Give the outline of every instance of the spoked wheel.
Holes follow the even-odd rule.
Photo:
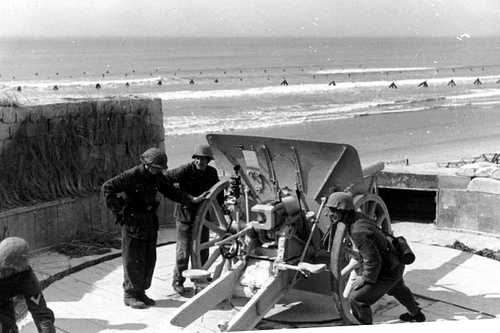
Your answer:
[[[222,197],[229,186],[229,180],[221,180],[211,188],[209,196],[200,204],[194,221],[193,232],[193,241],[191,259],[191,264],[193,269],[203,269],[211,272],[213,280],[219,277],[226,262],[236,254],[238,243],[235,242],[221,246],[215,244],[237,232],[231,225],[233,218],[223,206]]]
[[[348,298],[351,287],[350,283],[357,274],[355,270],[356,265],[359,260],[356,249],[347,233],[347,226],[343,223],[338,223],[335,231],[334,238],[332,243],[330,267],[334,278],[333,288],[337,298],[336,302],[338,306],[340,314],[346,324],[353,324],[358,322],[351,312]],[[360,212],[366,215],[376,222],[377,226],[388,232],[391,232],[391,220],[386,205],[378,195],[370,194],[361,195],[354,198],[355,209]]]
[[[392,233],[391,221],[387,207],[383,201],[378,195],[374,194],[366,194],[354,198],[354,204],[356,210],[361,212],[376,222],[377,226],[383,230],[388,233]]]

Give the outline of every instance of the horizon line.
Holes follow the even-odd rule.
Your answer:
[[[142,39],[159,39],[163,38],[182,39],[197,39],[201,38],[214,39],[226,39],[267,38],[271,39],[276,38],[293,38],[302,39],[309,38],[313,39],[336,38],[382,38],[393,39],[410,38],[414,39],[423,38],[451,38],[456,39],[458,35],[421,35],[417,36],[413,35],[395,35],[391,36],[379,35],[353,35],[331,36],[326,35],[322,36],[295,36],[287,35],[265,36],[261,35],[249,36],[220,36],[200,35],[178,36],[165,35],[161,36],[157,35],[132,35],[128,36],[112,35],[104,35],[100,36],[88,35],[67,35],[51,36],[47,35],[31,36],[14,36],[16,35],[4,36],[0,35],[0,39],[68,39],[72,38],[91,39]],[[481,35],[472,35],[467,39],[482,38],[499,38],[500,34],[485,34]]]

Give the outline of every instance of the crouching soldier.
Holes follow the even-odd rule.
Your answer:
[[[400,316],[401,321],[411,321],[422,322],[426,319],[413,295],[403,280],[404,265],[399,260],[396,254],[392,252],[384,233],[378,228],[375,222],[370,220],[367,216],[355,211],[352,196],[343,192],[336,192],[330,195],[325,205],[328,209],[327,213],[332,223],[337,223],[341,222],[345,224],[349,235],[358,250],[362,260],[361,275],[357,277],[353,284],[353,288],[349,296],[350,303],[353,314],[361,324],[372,324],[372,312],[370,307],[386,293],[396,298],[409,311]]]
[[[27,243],[24,239],[16,237],[9,237],[0,242],[0,333],[17,333],[18,329],[16,325],[15,310],[12,298],[15,296],[23,296],[39,333],[55,333],[54,320],[54,314],[47,306],[41,290],[40,284],[28,262],[28,257],[29,247]]]
[[[155,301],[147,296],[145,291],[150,287],[156,261],[156,254],[157,234],[159,225],[156,213],[159,203],[156,199],[157,192],[174,201],[180,202],[188,206],[199,203],[204,199],[205,193],[194,197],[174,187],[162,173],[167,167],[167,155],[158,148],[150,148],[141,155],[141,164],[134,167],[105,182],[102,187],[107,206],[112,210],[116,217],[117,221],[122,227],[122,256],[124,271],[124,304],[133,308],[140,309],[155,304]]]
[[[217,170],[208,164],[213,159],[209,145],[199,145],[192,156],[192,162],[188,163],[167,171],[166,176],[169,181],[178,184],[179,188],[191,195],[196,196],[208,190],[219,181]],[[187,206],[181,203],[176,205],[174,213],[176,221],[177,238],[176,236],[176,263],[173,275],[173,289],[178,293],[182,295],[185,291],[183,284],[185,280],[182,274],[188,267],[192,246],[192,238],[193,226],[198,206],[194,205]],[[203,228],[201,237],[202,242],[208,241],[209,237],[209,232],[207,228]],[[208,258],[208,249],[201,251],[201,262],[204,263]]]

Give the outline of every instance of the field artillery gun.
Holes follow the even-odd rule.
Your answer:
[[[383,162],[362,169],[357,151],[352,146],[345,144],[263,137],[209,134],[207,138],[223,180],[213,186],[208,197],[199,207],[193,228],[192,269],[184,272],[195,284],[203,287],[195,296],[181,306],[170,320],[173,325],[185,327],[221,302],[236,297],[246,299],[237,314],[219,328],[224,331],[252,330],[281,298],[293,289],[330,297],[333,305],[331,309],[332,317],[344,324],[356,323],[347,301],[350,284],[359,266],[358,255],[342,223],[333,226],[323,212],[324,205],[329,194],[336,191],[347,191],[353,194],[356,209],[368,215],[379,227],[391,233],[391,223],[387,207],[377,193],[376,174],[384,168]]]

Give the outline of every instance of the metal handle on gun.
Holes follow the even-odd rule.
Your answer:
[[[249,225],[240,231],[214,244],[215,246],[219,246],[223,244],[228,243],[241,236],[254,228],[252,225]]]
[[[313,234],[318,225],[321,214],[322,211],[326,202],[326,197],[322,197],[321,199],[321,203],[312,226],[311,229],[310,233],[307,240],[300,258],[299,262],[302,262],[304,259],[308,248],[312,239]]]

